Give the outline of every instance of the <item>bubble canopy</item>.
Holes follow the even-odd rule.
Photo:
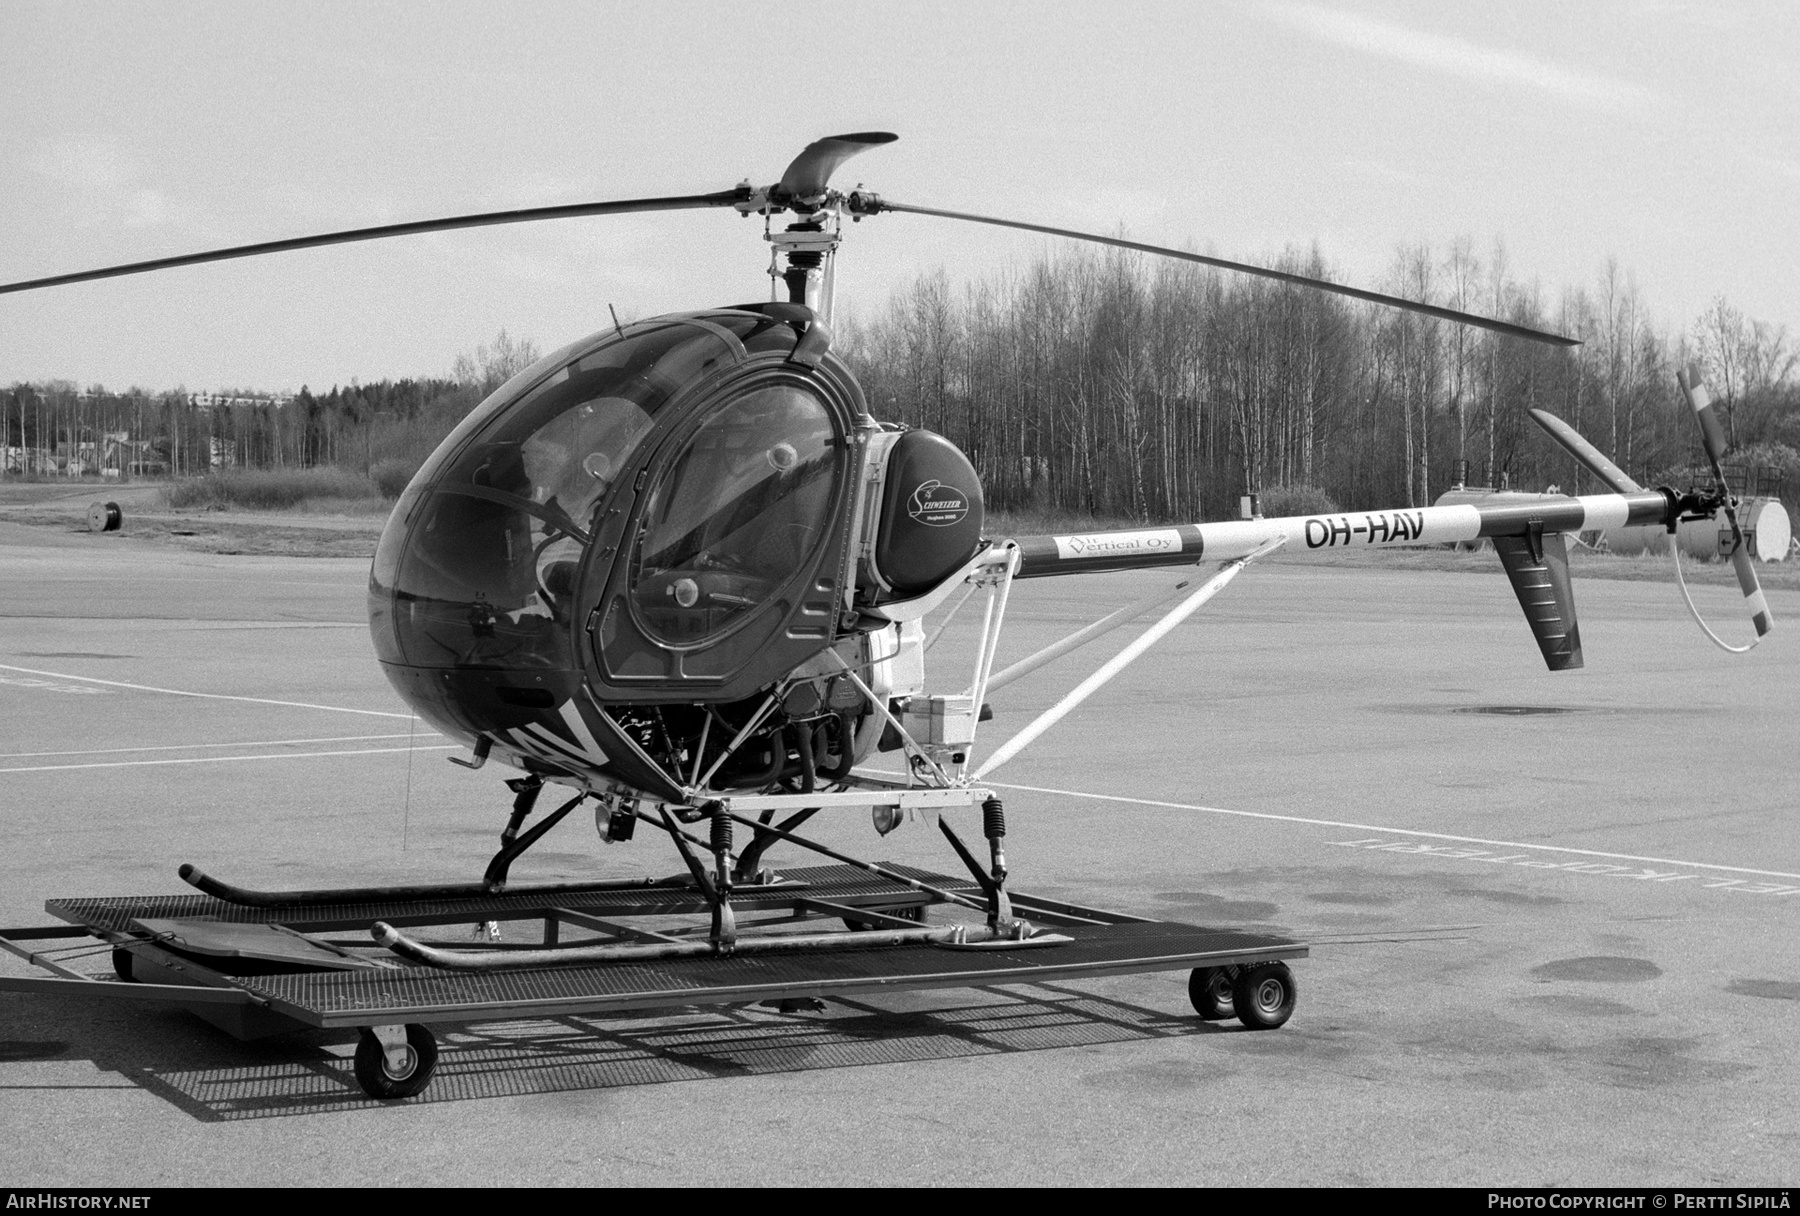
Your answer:
[[[582,687],[658,700],[699,692],[711,699],[752,678],[761,651],[815,650],[829,643],[841,562],[843,504],[848,493],[851,421],[862,406],[856,384],[834,359],[814,368],[794,364],[795,330],[766,314],[725,310],[647,321],[564,347],[500,387],[458,426],[413,478],[383,531],[370,575],[370,625],[377,653],[401,693],[436,724],[472,734],[558,706]]]

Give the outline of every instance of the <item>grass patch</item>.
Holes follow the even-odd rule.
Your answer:
[[[331,513],[359,514],[385,509],[385,499],[376,483],[361,474],[334,466],[287,470],[226,470],[171,484],[164,491],[165,502],[172,508],[282,511],[304,508]]]

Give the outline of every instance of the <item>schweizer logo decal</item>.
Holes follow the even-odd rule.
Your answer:
[[[969,512],[969,501],[961,491],[933,479],[922,482],[912,493],[907,510],[910,518],[925,525],[939,527],[950,526],[961,522]]]

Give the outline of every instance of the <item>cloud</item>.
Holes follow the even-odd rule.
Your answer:
[[[1800,163],[1793,160],[1769,155],[1753,150],[1746,150],[1743,155],[1752,164],[1764,170],[1787,178],[1794,181],[1800,181]]]
[[[100,136],[76,134],[50,136],[41,141],[41,172],[66,184],[91,189],[115,190],[127,185],[136,174],[136,167],[115,142]]]
[[[128,228],[150,228],[172,223],[175,218],[170,198],[161,191],[139,183],[144,175],[138,158],[107,137],[87,134],[65,134],[43,138],[39,144],[38,172],[66,187],[80,224],[115,223]]]
[[[1653,104],[1657,96],[1640,86],[1598,73],[1580,71],[1545,59],[1486,46],[1458,37],[1415,30],[1399,24],[1306,3],[1276,3],[1266,9],[1271,17],[1309,36],[1344,47],[1466,80],[1526,87],[1576,105],[1609,112],[1621,112]]]

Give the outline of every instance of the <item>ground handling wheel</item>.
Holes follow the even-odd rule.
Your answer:
[[[1290,1018],[1296,1006],[1298,997],[1297,984],[1291,971],[1284,963],[1275,962],[1255,965],[1242,969],[1232,985],[1232,1006],[1239,1020],[1247,1029],[1264,1030],[1280,1027]]]
[[[1201,967],[1191,971],[1188,989],[1189,999],[1201,1020],[1210,1022],[1227,1020],[1236,1016],[1233,1001],[1233,982],[1237,969],[1232,967]]]
[[[121,982],[135,982],[133,971],[133,956],[128,950],[116,946],[111,953],[111,963],[116,976]]]
[[[428,1084],[434,1073],[438,1055],[435,1037],[426,1026],[408,1023],[404,1028],[405,1045],[392,1047],[384,1043],[373,1028],[363,1028],[354,1057],[354,1071],[360,1085],[369,1096],[381,1100],[398,1100],[419,1094]]]

